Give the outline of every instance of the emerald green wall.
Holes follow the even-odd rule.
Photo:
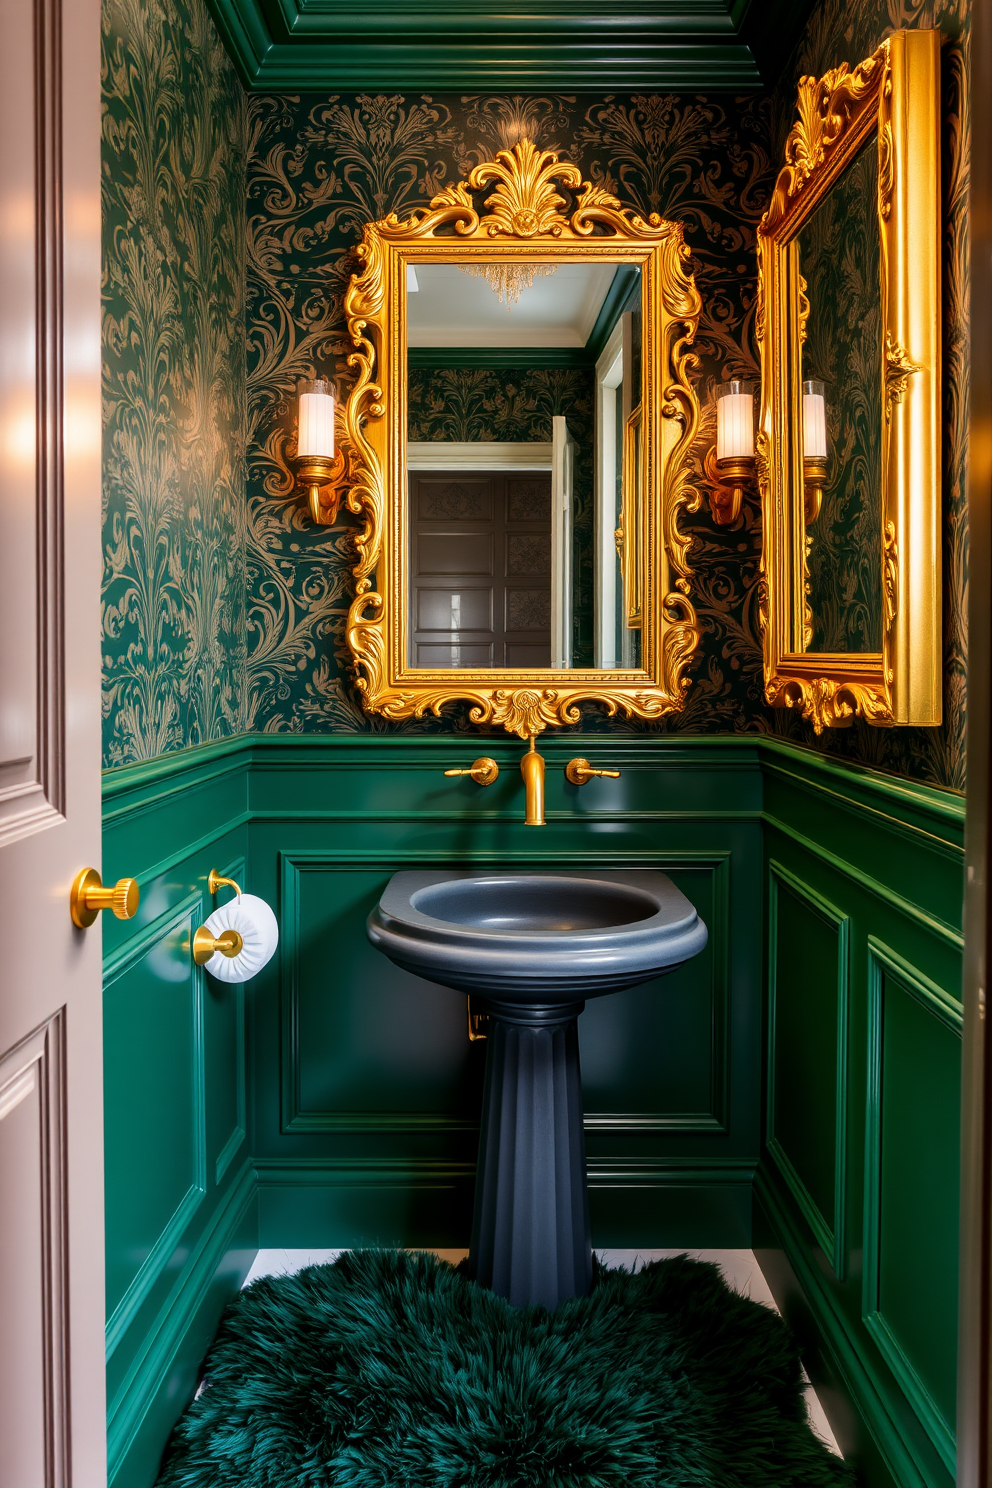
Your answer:
[[[103,9],[103,215],[104,576],[103,583],[104,761],[113,766],[236,733],[243,725],[245,645],[244,511],[245,353],[244,311],[245,111],[239,83],[201,0],[106,0]]]

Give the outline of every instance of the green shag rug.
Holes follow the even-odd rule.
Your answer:
[[[365,1250],[287,1277],[259,1279],[230,1306],[205,1364],[203,1389],[174,1429],[159,1488],[837,1488],[854,1480],[807,1425],[799,1356],[779,1315],[727,1289],[716,1267],[681,1257],[651,1264],[636,1274],[598,1268],[590,1296],[557,1307],[517,1310],[431,1255]]]

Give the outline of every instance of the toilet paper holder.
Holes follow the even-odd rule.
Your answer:
[[[239,932],[233,929],[224,930],[218,937],[214,937],[204,924],[195,931],[192,944],[193,958],[196,965],[203,966],[218,952],[232,959],[243,951],[243,938]],[[208,878],[208,891],[214,896],[223,885],[233,887],[239,899],[242,892],[240,886],[232,879],[223,876],[211,868]]]

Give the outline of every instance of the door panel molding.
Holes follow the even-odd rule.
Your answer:
[[[69,1488],[68,1268],[67,1233],[68,1186],[65,1121],[65,1016],[62,1008],[0,1058],[0,1155],[4,1150],[5,1126],[19,1109],[23,1118],[15,1142],[28,1134],[35,1153],[8,1153],[4,1168],[25,1175],[34,1166],[32,1194],[13,1192],[4,1184],[4,1205],[19,1209],[40,1193],[39,1240],[41,1319],[40,1361],[41,1377],[42,1450],[44,1458],[44,1488]],[[5,1353],[17,1345],[12,1339],[5,1328]],[[6,1460],[7,1448],[0,1444],[0,1468]],[[28,1362],[22,1357],[17,1362],[23,1368]]]

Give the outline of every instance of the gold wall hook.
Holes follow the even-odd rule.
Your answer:
[[[242,891],[237,882],[230,878],[220,875],[217,870],[211,869],[208,876],[208,890],[211,895],[216,895],[220,887],[229,886],[233,888],[237,896],[241,897]]]
[[[193,958],[196,965],[204,966],[217,951],[229,958],[233,958],[241,953],[244,944],[242,935],[234,929],[226,929],[218,937],[214,937],[204,925],[196,930],[193,939]]]
[[[446,777],[463,776],[470,776],[478,784],[484,786],[494,783],[500,771],[497,762],[490,757],[479,757],[473,764],[470,769],[448,769],[443,772]]]
[[[139,882],[132,878],[121,878],[115,885],[103,886],[100,874],[95,869],[85,868],[77,874],[70,891],[70,913],[73,923],[79,928],[86,928],[92,925],[102,910],[111,909],[117,919],[128,919],[133,917],[139,905]]]
[[[595,777],[619,778],[621,773],[619,770],[593,768],[587,759],[578,757],[571,760],[566,766],[565,771],[566,777],[572,785],[580,786]]]

